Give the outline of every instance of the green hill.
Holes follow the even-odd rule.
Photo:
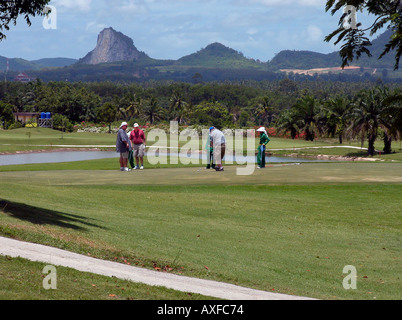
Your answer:
[[[395,50],[390,52],[380,59],[378,59],[384,50],[386,44],[390,41],[390,37],[392,36],[392,30],[387,30],[387,31],[374,40],[372,41],[372,45],[369,49],[372,55],[371,59],[364,54],[359,60],[353,61],[357,65],[366,67],[377,68],[393,69],[395,62]]]
[[[9,71],[13,71],[20,72],[30,70],[37,70],[41,69],[41,66],[27,60],[22,59],[18,58],[11,58],[13,59],[8,59],[9,61]],[[0,70],[2,71],[6,70],[7,64],[7,58],[2,56],[0,56]]]
[[[45,59],[35,60],[30,62],[33,63],[42,67],[63,67],[72,65],[76,63],[77,63],[78,60],[76,59],[64,58],[43,58]]]
[[[205,48],[195,53],[180,58],[174,65],[178,66],[201,67],[205,68],[238,69],[248,69],[267,70],[266,64],[257,61],[253,59],[246,58],[242,53],[216,42],[209,45]]]
[[[47,58],[33,61],[29,61],[24,59],[18,58],[9,58],[9,71],[19,72],[26,71],[35,71],[40,70],[44,68],[50,68],[70,66],[78,61],[76,59],[64,58]],[[6,70],[7,64],[7,58],[0,55],[0,70]]]
[[[339,67],[342,62],[338,52],[333,53],[329,54],[325,54],[309,51],[305,51],[285,50],[276,55],[269,63],[270,69],[276,71],[282,69],[309,69],[318,68],[335,67]]]
[[[342,62],[338,52],[334,52],[329,54],[325,54],[309,51],[284,50],[277,54],[272,60],[268,62],[269,68],[271,70],[277,71],[281,69],[305,69],[324,68],[337,67],[341,66]],[[391,52],[379,60],[379,57],[383,51],[386,43],[388,43],[392,33],[391,29],[387,31],[374,40],[372,42],[372,46],[369,47],[372,57],[364,55],[358,60],[354,60],[349,64],[351,65],[368,68],[383,68],[393,70],[395,62],[395,53]]]

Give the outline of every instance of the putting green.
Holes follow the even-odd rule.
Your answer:
[[[243,167],[227,166],[224,172],[217,172],[203,168],[187,167],[183,168],[151,169],[130,172],[90,170],[55,171],[21,172],[8,172],[0,173],[0,181],[6,181],[10,183],[21,184],[25,183],[41,185],[160,185],[260,185],[317,184],[364,183],[402,183],[402,163],[308,163],[297,165],[277,165],[268,167],[264,169],[255,169],[251,175],[238,175],[236,170]]]

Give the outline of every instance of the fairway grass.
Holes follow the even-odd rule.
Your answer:
[[[0,179],[15,184],[27,184],[55,186],[90,185],[159,185],[163,186],[204,185],[295,185],[353,183],[361,184],[368,183],[402,183],[402,163],[347,163],[343,162],[329,163],[324,163],[280,164],[267,164],[267,168],[254,170],[253,174],[242,176],[237,174],[237,170],[245,167],[227,166],[224,172],[219,173],[214,170],[208,170],[200,166],[163,168],[121,172],[117,170],[90,170],[87,164],[88,170],[73,170],[74,163],[67,164],[12,166],[7,166],[0,170]],[[107,161],[95,160],[108,165],[116,162],[115,158]],[[54,167],[54,171],[42,171],[47,167]],[[22,171],[28,168],[35,171]],[[58,171],[57,168],[64,168]]]
[[[297,166],[274,166],[255,171],[252,176],[237,176],[235,166],[227,167],[220,173],[197,167],[187,168],[155,169],[126,173],[113,170],[0,171],[0,235],[32,242],[40,243],[103,259],[128,263],[141,267],[227,282],[267,291],[325,299],[401,299],[401,221],[402,163],[310,163]],[[348,264],[357,268],[357,290],[343,289],[343,269]]]

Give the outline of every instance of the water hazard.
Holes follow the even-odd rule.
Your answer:
[[[117,159],[120,155],[115,152],[109,151],[63,151],[61,152],[46,152],[22,154],[4,155],[0,155],[0,166],[13,165],[35,164],[52,163],[57,163],[81,161],[94,160],[113,158]],[[322,162],[322,160],[285,157],[267,157],[266,159],[267,163],[281,163],[304,162]],[[202,160],[207,156],[198,154],[193,156],[189,156],[186,154],[180,154],[180,158],[186,159],[193,158]],[[241,164],[246,162],[251,163],[256,162],[256,157],[240,157],[238,162]],[[237,160],[236,157],[228,156],[225,160],[236,164]],[[159,157],[168,155],[160,153]]]

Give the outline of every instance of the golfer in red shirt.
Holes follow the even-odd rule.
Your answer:
[[[132,142],[133,154],[134,157],[136,161],[136,166],[133,170],[144,169],[143,163],[143,159],[145,154],[146,142],[145,134],[144,134],[143,130],[140,129],[138,124],[136,122],[134,125],[134,130],[131,132],[130,137],[130,141]],[[141,168],[139,165],[141,162]]]

